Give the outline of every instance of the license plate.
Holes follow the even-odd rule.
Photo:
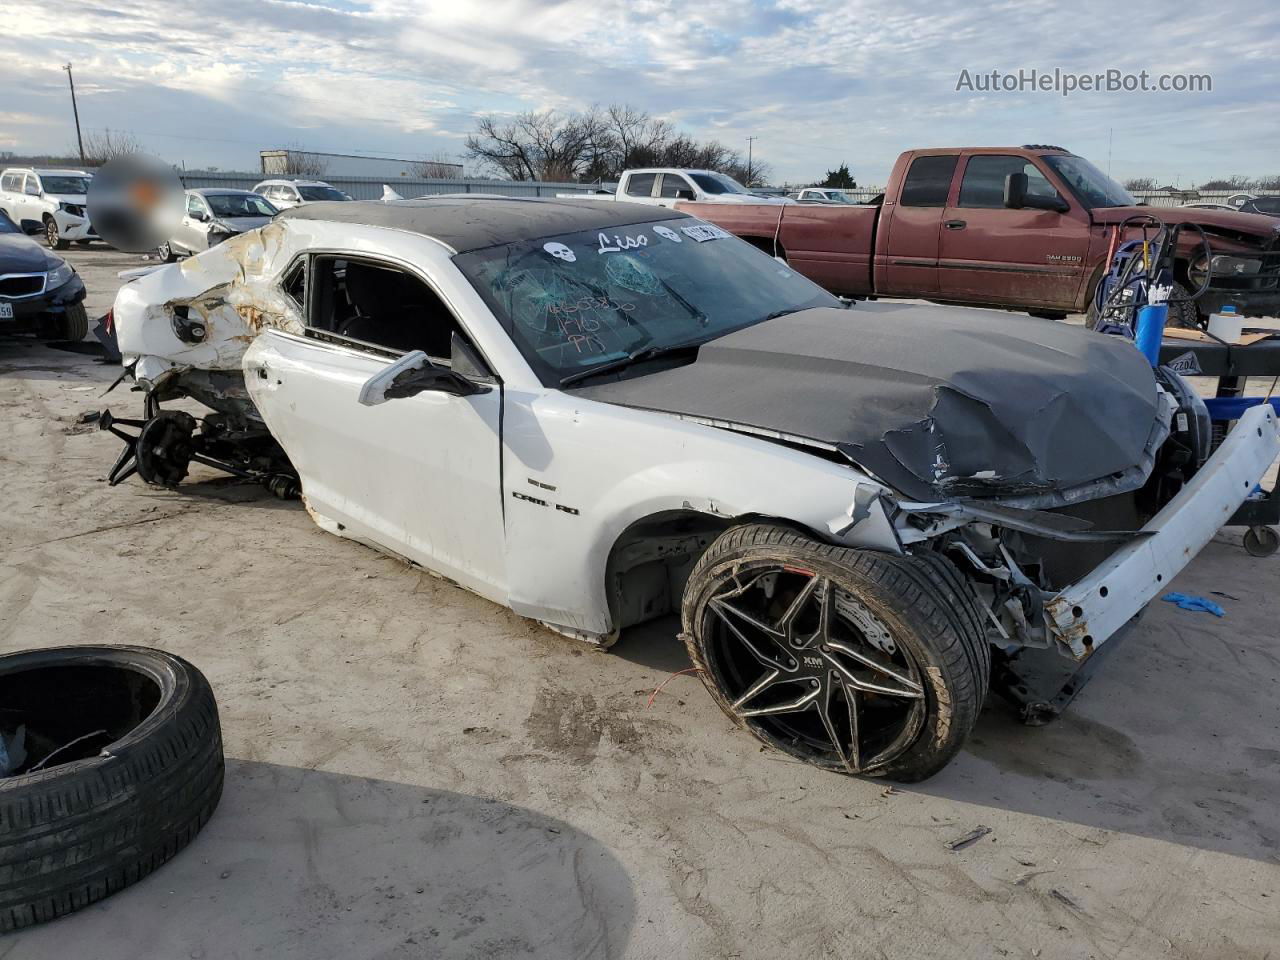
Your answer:
[[[12,304],[6,303],[0,303],[0,319],[13,319],[14,315]]]

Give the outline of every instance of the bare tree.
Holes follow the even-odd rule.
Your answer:
[[[1280,175],[1260,176],[1255,182],[1256,188],[1261,191],[1271,192],[1280,191]]]
[[[302,150],[295,147],[287,147],[284,168],[280,173],[287,175],[310,177],[319,177],[324,175],[328,168],[328,160],[321,154]]]
[[[1152,191],[1157,189],[1157,183],[1155,179],[1150,177],[1135,177],[1124,181],[1123,186],[1130,191]]]
[[[466,139],[467,156],[514,180],[578,180],[584,182],[617,178],[626,168],[668,166],[719,170],[744,181],[747,171],[741,154],[716,141],[701,142],[674,130],[671,124],[628,105],[611,105],[605,109],[595,106],[579,114],[550,111],[524,113],[509,119],[488,116],[479,118],[476,132]],[[768,166],[757,162],[750,173],[757,183],[769,179]]]
[[[86,132],[83,138],[85,162],[92,166],[99,166],[118,157],[142,152],[143,146],[138,137],[129,131],[106,129]]]
[[[1212,191],[1230,190],[1237,191],[1246,191],[1253,186],[1251,179],[1243,175],[1235,175],[1228,178],[1207,181],[1199,186],[1199,190]]]
[[[431,179],[460,179],[462,175],[462,165],[453,162],[448,159],[448,155],[442,152],[437,152],[430,158],[410,163],[409,170],[411,175],[418,178]]]

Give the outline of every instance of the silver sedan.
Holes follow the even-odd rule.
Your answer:
[[[278,213],[277,208],[260,195],[245,189],[187,189],[184,215],[168,241],[159,245],[156,252],[160,259],[171,262],[179,257],[203,252],[232,236],[263,225]]]

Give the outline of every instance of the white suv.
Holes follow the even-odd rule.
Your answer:
[[[7,168],[0,175],[0,209],[27,233],[39,228],[51,249],[65,249],[71,241],[87,244],[98,237],[87,216],[87,189],[93,174],[82,170],[65,169]]]
[[[262,195],[278,209],[284,209],[315,201],[351,201],[352,197],[322,181],[307,180],[273,179],[260,182],[252,188],[252,192]]]

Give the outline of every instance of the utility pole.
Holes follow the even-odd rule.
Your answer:
[[[750,188],[752,184],[753,174],[753,164],[752,160],[753,154],[753,143],[757,136],[750,136],[746,138],[748,143],[748,151],[747,182],[746,186]]]
[[[68,74],[69,81],[77,134],[77,139],[80,159],[82,166],[86,163],[81,133],[72,72],[72,64],[68,63],[63,68]]]

